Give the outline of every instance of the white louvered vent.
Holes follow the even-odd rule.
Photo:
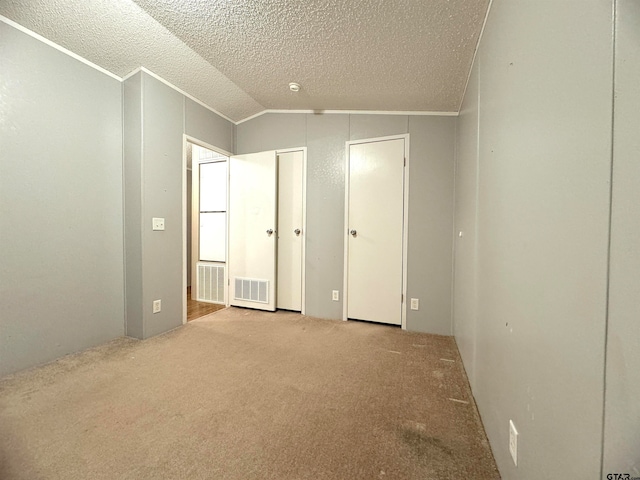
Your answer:
[[[243,278],[235,278],[235,290],[234,299],[260,303],[268,303],[269,295],[268,288],[269,282],[266,280]]]
[[[197,301],[225,304],[225,287],[224,283],[225,271],[225,265],[213,263],[197,263]]]

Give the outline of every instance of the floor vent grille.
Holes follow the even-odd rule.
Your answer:
[[[268,288],[269,284],[268,280],[253,279],[245,278],[235,278],[235,288],[234,299],[239,300],[261,303],[268,303],[269,295]]]
[[[197,301],[225,304],[225,287],[224,283],[225,275],[225,265],[212,263],[197,263]]]

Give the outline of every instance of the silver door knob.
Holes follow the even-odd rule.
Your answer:
[[[294,232],[296,236],[299,236],[301,232],[301,230],[299,229],[295,229]]]
[[[354,229],[350,231],[350,234],[354,237],[356,237],[357,233],[358,232]]]
[[[274,233],[273,229],[268,229],[266,232],[268,236],[270,236]]]

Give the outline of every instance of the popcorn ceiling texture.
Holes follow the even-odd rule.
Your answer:
[[[488,0],[357,0],[261,0],[208,1],[204,0],[133,0],[264,106],[271,109],[286,108],[458,111],[478,37],[488,5]],[[288,82],[299,82],[303,87],[299,94],[290,93]]]
[[[1,2],[0,13],[122,77],[142,65],[234,120],[238,120],[266,109],[314,109],[458,111],[478,38],[490,0],[358,0],[260,0],[133,0],[115,0],[107,2],[96,0],[36,0],[30,1],[6,0]],[[288,82],[299,82],[303,88],[297,95],[289,91]]]
[[[127,0],[0,0],[0,14],[60,45],[122,78],[142,65],[204,103],[234,120],[240,120],[265,109],[240,88],[132,2]]]

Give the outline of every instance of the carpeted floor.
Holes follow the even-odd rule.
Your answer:
[[[396,328],[365,323],[320,320],[291,313],[267,313],[230,308],[194,321],[161,336],[142,341],[124,338],[0,380],[0,480],[188,479],[495,479],[499,477],[452,338],[404,332]]]

